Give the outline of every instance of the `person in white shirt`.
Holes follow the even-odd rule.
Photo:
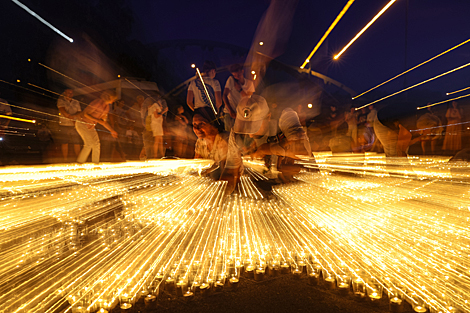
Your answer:
[[[240,64],[234,64],[230,66],[229,70],[232,76],[229,77],[224,88],[223,99],[225,105],[224,108],[224,115],[225,131],[230,132],[233,126],[236,115],[236,111],[238,104],[243,97],[249,97],[253,94],[255,90],[253,81],[249,80],[244,77],[244,67]]]
[[[210,61],[205,61],[203,68],[203,84],[201,78],[197,75],[196,79],[191,82],[188,88],[187,101],[189,108],[193,111],[198,108],[207,107],[212,108],[213,105],[217,111],[218,111],[222,104],[222,100],[220,83],[215,79],[216,73],[216,66],[214,62]]]
[[[79,117],[81,110],[80,104],[77,100],[73,99],[73,89],[66,89],[59,98],[57,102],[57,106],[61,115],[59,123],[60,126],[58,140],[61,145],[61,149],[64,162],[67,162],[68,154],[68,150],[69,144],[73,144],[76,157],[80,152],[82,141],[75,127],[75,120]]]
[[[164,137],[163,124],[164,114],[169,110],[164,99],[160,99],[148,108],[148,114],[151,118],[151,122],[150,124],[152,131],[154,139],[154,143],[153,152],[155,158],[161,158],[165,156],[163,144],[163,135]]]

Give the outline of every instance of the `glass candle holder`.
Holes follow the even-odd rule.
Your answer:
[[[120,304],[120,308],[124,310],[129,310],[132,306],[131,302],[132,298],[129,294],[125,293],[122,293],[119,298]]]
[[[402,306],[404,299],[404,294],[400,289],[393,285],[391,285],[388,290],[389,304],[390,313],[391,312],[399,312],[401,311],[403,306]]]
[[[320,264],[318,263],[310,263],[310,262],[306,265],[307,269],[307,273],[309,282],[309,284],[314,285],[318,285],[322,268]]]
[[[366,286],[367,294],[370,300],[373,301],[377,301],[381,299],[383,294],[383,287],[376,278],[372,277],[369,277],[367,281]]]
[[[360,277],[354,277],[356,278],[352,279],[352,285],[354,296],[357,298],[364,298],[366,294],[366,286],[363,279]]]
[[[324,268],[323,266],[322,271],[323,282],[328,289],[334,289],[336,285],[336,280],[334,272],[330,269]]]
[[[425,301],[417,294],[416,293],[412,293],[411,296],[411,304],[413,311],[419,313],[423,313],[427,312],[427,309]]]
[[[350,276],[346,274],[342,274],[336,276],[337,287],[341,292],[348,293],[350,288],[351,282],[351,276]]]

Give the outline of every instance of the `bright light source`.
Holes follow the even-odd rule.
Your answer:
[[[20,83],[21,82],[20,79],[17,79],[17,82]]]
[[[310,109],[314,106],[312,105],[314,104],[310,103],[306,106]]]
[[[195,64],[191,64],[191,68],[195,68],[197,66]]]
[[[35,17],[44,24],[53,30],[58,34],[72,43],[73,41],[73,39],[67,36],[49,23],[33,11],[19,1],[17,0],[12,0],[13,2]]]
[[[470,89],[470,87],[467,87],[465,88],[451,92],[446,93],[446,95],[449,95],[461,92],[462,91],[464,91]]]
[[[118,75],[118,79],[119,78],[122,76]]]
[[[3,141],[3,137],[0,137],[0,141]]]
[[[265,42],[261,41],[259,43],[260,46],[264,45],[264,43]]]
[[[28,59],[28,62],[31,62],[31,59]]]
[[[327,37],[343,16],[355,0],[349,0],[342,10],[335,19],[328,29],[314,48],[303,64],[302,64],[300,68],[303,69],[313,56],[315,52],[316,52]]]
[[[251,74],[255,75],[257,73],[254,71],[255,70],[251,71]]]
[[[256,80],[256,76],[257,78],[256,74],[255,74],[253,79]]]
[[[356,35],[338,54],[334,56],[334,59],[337,60],[360,36],[388,9],[392,4],[396,2],[396,0],[391,0],[375,17]]]

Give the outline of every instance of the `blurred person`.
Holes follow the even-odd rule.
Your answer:
[[[372,150],[376,141],[375,136],[372,130],[368,127],[364,126],[360,126],[359,128],[358,126],[358,134],[357,143],[353,148],[353,152],[361,153],[368,152]]]
[[[133,125],[130,125],[126,131],[125,135],[126,141],[125,145],[125,149],[127,156],[133,159],[139,158],[138,157],[138,152],[140,152],[140,137],[137,131],[135,130]]]
[[[193,130],[197,137],[195,148],[195,158],[200,158],[213,160],[214,164],[208,169],[204,171],[204,174],[216,179],[220,179],[225,163],[227,156],[228,146],[227,141],[228,137],[227,133],[220,132],[217,124],[216,118],[213,113],[209,108],[200,108],[195,110],[195,114],[193,118]]]
[[[436,143],[439,138],[440,133],[442,132],[441,127],[441,121],[437,115],[433,112],[431,107],[427,107],[427,112],[418,118],[417,123],[417,128],[422,130],[421,133],[425,130],[429,130],[430,131],[429,135],[421,137],[421,144],[423,155],[426,155],[426,143],[430,141],[431,149],[431,154],[435,154]]]
[[[92,163],[99,163],[100,157],[100,150],[101,148],[99,136],[95,128],[96,124],[100,124],[108,130],[113,138],[118,138],[117,132],[111,127],[107,121],[107,116],[109,112],[110,106],[117,98],[114,92],[110,91],[104,91],[100,96],[100,98],[93,100],[84,110],[80,121],[77,121],[75,126],[77,131],[84,141],[84,146],[80,152],[77,159],[77,163],[85,163],[91,151],[92,155]]]
[[[141,132],[144,127],[144,126],[141,121],[141,114],[142,106],[146,98],[142,95],[137,95],[136,100],[131,107],[129,107],[125,114],[130,121],[128,121],[128,125],[132,124],[137,132]]]
[[[348,131],[347,135],[350,136],[353,141],[354,145],[356,145],[357,141],[357,135],[358,119],[358,115],[354,107],[351,107],[349,111],[345,115],[345,120],[347,123],[348,127]]]
[[[200,78],[198,74],[195,80],[191,81],[188,88],[187,99],[187,104],[192,111],[198,108],[204,107],[208,107],[212,109],[212,105],[215,105],[214,109],[218,112],[222,104],[221,88],[218,80],[214,79],[216,75],[216,66],[214,62],[210,61],[205,61],[203,67],[203,71],[202,75],[203,83]],[[210,99],[208,99],[207,94],[208,94]]]
[[[442,149],[447,152],[453,154],[462,149],[462,127],[461,123],[463,119],[463,110],[459,106],[457,101],[453,101],[450,107],[447,109],[446,114],[447,123],[445,133],[444,141]]]
[[[167,106],[160,103],[166,100],[161,100],[153,103],[148,109],[148,115],[150,118],[150,126],[154,138],[153,153],[153,158],[161,158],[165,156],[165,153],[163,143],[163,138],[164,134],[163,125],[164,115],[168,110]]]
[[[125,161],[127,157],[125,149],[125,134],[128,120],[126,114],[126,108],[125,103],[123,99],[119,99],[114,103],[109,115],[109,123],[112,127],[118,134],[118,138],[114,139],[115,138],[111,139],[111,158],[114,158],[115,152],[119,155],[122,161]]]
[[[367,108],[363,108],[358,111],[360,112],[357,112],[357,126],[358,128],[365,125],[367,123],[367,119],[368,113],[366,109]]]
[[[173,145],[174,147],[176,157],[187,157],[187,152],[186,152],[188,145],[188,129],[189,121],[185,114],[184,108],[181,104],[177,108],[177,113],[174,118],[173,129],[172,129],[174,136],[174,141]]]
[[[374,107],[373,105],[369,105],[369,113],[367,115],[367,127],[373,128],[373,125],[375,121],[377,118],[377,111]]]
[[[244,70],[243,65],[239,64],[232,64],[229,69],[231,76],[227,80],[225,86],[223,95],[224,109],[224,115],[225,131],[230,132],[233,126],[234,121],[236,117],[236,109],[240,100],[244,97],[250,97],[254,93],[255,89],[253,81],[249,80],[244,77]]]
[[[53,142],[52,134],[51,132],[45,123],[39,123],[39,128],[37,132],[37,137],[40,142],[41,157],[43,164],[46,158],[46,153],[47,149],[52,142]]]
[[[59,110],[61,116],[59,122],[59,135],[57,139],[61,145],[61,149],[64,163],[68,161],[68,156],[69,144],[73,145],[75,154],[77,157],[80,152],[82,142],[78,133],[75,127],[75,120],[78,119],[81,111],[81,108],[79,102],[73,98],[73,89],[66,89],[59,98],[57,102],[57,106]]]
[[[348,153],[352,153],[353,151],[354,146],[355,146],[351,136],[348,135],[349,127],[347,123],[342,123],[342,124],[338,126],[336,136],[332,137],[329,141],[329,147],[333,155],[335,154]]]
[[[139,158],[142,160],[152,158],[154,150],[155,139],[154,138],[151,124],[152,120],[152,114],[149,115],[149,108],[157,102],[154,98],[149,96],[143,100],[140,104],[140,117],[141,125],[139,122],[139,128],[136,128],[136,130],[140,131],[142,135],[143,146]],[[161,105],[166,107],[166,101],[165,103],[161,103]]]
[[[307,115],[305,111],[304,110],[304,106],[301,104],[300,103],[297,107],[296,111],[301,125],[303,126],[305,131],[306,130],[307,124]]]

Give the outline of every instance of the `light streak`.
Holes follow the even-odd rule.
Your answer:
[[[205,93],[206,93],[206,97],[208,98],[215,115],[217,116],[217,112],[210,96],[201,74],[198,68],[196,68],[196,70],[197,74],[203,85]]]
[[[429,59],[405,71],[399,74],[380,84],[354,97],[352,97],[353,100],[358,98],[363,95],[377,88],[382,86],[387,83],[403,75],[408,73],[417,68],[441,56],[465,44],[469,42],[470,42],[470,39],[469,39],[465,41]],[[447,93],[447,95],[458,92],[460,91],[456,91],[451,93]],[[459,90],[462,91],[468,89],[467,87],[466,89]]]
[[[41,63],[37,63],[41,66],[62,76],[67,78],[83,86],[88,87],[88,86],[68,76],[48,66]]]
[[[437,105],[448,102],[464,98],[470,96],[470,94],[466,94],[468,95],[463,95],[455,98],[449,99],[442,101],[430,104],[425,106],[419,107],[417,107],[418,110],[423,109]]]
[[[337,54],[334,57],[335,61],[336,60],[353,44],[369,27],[386,11],[392,4],[396,2],[396,0],[391,0],[378,14],[367,24],[366,25],[352,40]]]
[[[470,65],[470,63],[468,63],[463,65],[446,72],[438,75],[426,80],[411,86],[403,89],[394,93],[379,99],[367,104],[360,107],[356,108],[356,110],[359,110],[368,106],[376,103],[406,91],[426,83],[431,81],[449,74],[464,68]],[[450,100],[445,100],[448,101],[452,101]]]
[[[330,26],[317,44],[304,62],[304,63],[299,67],[303,69],[310,61],[310,60],[321,45],[326,39],[330,33],[334,28],[353,3],[356,0],[349,0],[338,15]]]
[[[192,174],[211,165],[209,160],[168,160],[114,164],[50,165],[31,167],[8,167],[0,168],[0,268],[0,309],[10,312],[41,311],[49,313],[57,311],[70,312],[78,306],[90,311],[111,310],[126,296],[132,305],[142,296],[157,295],[164,288],[166,293],[176,295],[224,287],[226,279],[238,283],[242,267],[246,275],[273,272],[302,273],[304,267],[318,266],[338,281],[345,277],[361,280],[370,287],[368,277],[375,277],[386,293],[395,287],[404,292],[404,300],[411,302],[419,297],[427,306],[444,311],[450,311],[450,304],[463,312],[469,311],[470,253],[468,229],[470,200],[468,163],[447,163],[445,158],[386,159],[377,154],[334,156],[325,153],[316,155],[319,173],[302,172],[297,175],[298,183],[275,186],[268,198],[256,187],[255,181],[267,180],[254,170],[262,161],[244,162],[250,176],[242,176],[238,192],[224,198],[226,184]],[[343,176],[334,173],[359,174]],[[307,166],[310,160],[301,160]]]
[[[36,18],[44,24],[50,28],[55,32],[70,42],[73,43],[73,39],[67,36],[62,32],[45,20],[33,11],[19,1],[17,0],[12,0],[13,2],[22,8],[30,14]]]
[[[0,118],[3,118],[13,120],[25,122],[32,123],[33,123],[33,124],[37,122],[35,120],[21,119],[23,118],[14,117],[6,115],[1,115],[0,113]]]
[[[445,94],[448,95],[449,95],[461,92],[462,91],[470,89],[470,87],[468,87],[455,91],[447,93]]]

